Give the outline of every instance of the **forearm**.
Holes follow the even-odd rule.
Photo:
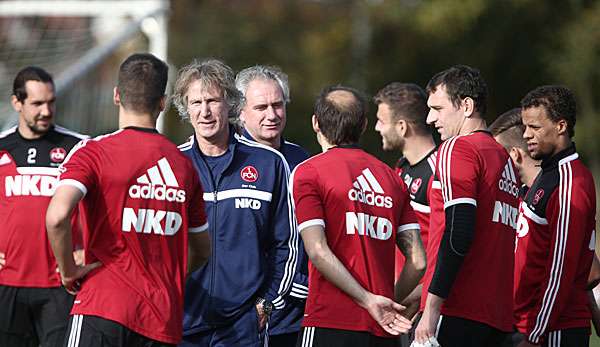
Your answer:
[[[413,264],[406,263],[400,275],[395,284],[395,296],[396,302],[402,303],[413,291],[417,287],[419,280],[423,277],[424,270],[417,269]]]
[[[190,234],[188,241],[188,254],[187,273],[188,275],[193,272],[205,265],[209,258],[211,253],[211,247],[210,238],[208,232],[203,232],[199,234]]]
[[[317,269],[326,279],[348,295],[358,304],[363,307],[366,304],[367,298],[370,293],[362,287],[339,260],[331,251],[328,247],[320,249],[320,250],[309,255],[310,260]]]
[[[74,275],[76,269],[76,265],[73,256],[72,237],[70,220],[70,216],[60,216],[54,215],[53,218],[48,218],[46,223],[48,238],[59,268],[62,277],[70,277]],[[49,213],[52,212],[49,207]]]

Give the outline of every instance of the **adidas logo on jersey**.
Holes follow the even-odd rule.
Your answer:
[[[498,188],[502,191],[506,192],[514,196],[514,197],[518,197],[519,193],[519,186],[518,188],[515,172],[513,168],[511,159],[509,158],[507,163],[504,168],[501,178],[498,183]]]
[[[348,198],[352,201],[358,201],[373,206],[389,208],[393,208],[393,202],[390,196],[383,195],[384,193],[383,189],[370,170],[367,168],[363,170],[361,175],[357,177],[353,184],[353,188],[348,191]]]
[[[167,159],[163,157],[154,166],[147,170],[147,173],[137,178],[137,184],[130,186],[128,193],[131,198],[140,199],[153,199],[161,201],[177,202],[182,203],[186,199],[184,190],[178,189],[179,185],[171,167]]]

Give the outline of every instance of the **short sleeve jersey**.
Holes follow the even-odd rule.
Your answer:
[[[551,331],[573,328],[589,328],[590,314],[586,287],[595,248],[595,224],[596,200],[594,180],[592,175],[579,159],[573,146],[542,162],[541,171],[528,191],[521,205],[518,222],[517,237],[515,252],[515,316],[517,329],[525,335],[530,342],[539,343]]]
[[[207,229],[201,185],[191,162],[169,141],[153,129],[137,128],[125,128],[114,133],[83,141],[71,152],[61,168],[59,186],[68,185],[76,187],[84,193],[82,215],[84,222],[84,247],[87,263],[100,261],[103,265],[87,275],[77,296],[71,314],[92,315],[115,321],[146,337],[166,343],[179,343],[182,333],[183,291],[187,262],[187,232],[203,232]]]
[[[467,135],[454,137],[444,142],[438,151],[437,175],[440,179],[442,195],[445,209],[458,204],[469,204],[476,207],[476,218],[472,243],[466,255],[449,294],[442,307],[441,314],[482,322],[503,331],[511,331],[513,326],[512,311],[512,294],[514,259],[514,246],[516,223],[518,212],[519,179],[506,150],[498,144],[488,132],[478,131]]]
[[[58,180],[58,168],[72,148],[85,136],[58,126],[52,126],[46,134],[36,139],[24,139],[15,127],[0,134],[0,222],[0,251],[6,254],[7,263],[0,271],[0,285],[20,287],[48,288],[61,286],[60,277],[56,271],[57,265],[48,241],[45,225],[46,211]],[[73,239],[76,246],[80,243],[79,232],[74,230]],[[79,225],[73,223],[74,229]],[[73,219],[76,221],[76,213]]]
[[[397,234],[410,229],[420,229],[411,206],[406,187],[395,172],[385,164],[358,148],[334,147],[326,152],[311,158],[298,165],[292,175],[292,191],[300,233],[308,227],[318,225],[324,227],[328,245],[332,251],[351,274],[364,288],[376,294],[392,298],[394,293],[394,258]],[[347,295],[326,279],[309,260],[309,292],[306,305],[303,326],[311,326],[368,332],[378,336],[389,336],[370,316],[368,312],[357,304]]]
[[[404,157],[399,160],[395,169],[397,173],[406,185],[411,199],[410,204],[413,208],[420,226],[420,233],[423,246],[426,250],[429,233],[429,222],[431,210],[429,199],[430,194],[435,171],[436,151],[433,150],[422,159],[413,165],[410,165],[409,161]],[[397,248],[395,269],[396,273],[395,277],[398,278],[405,263],[405,256]]]

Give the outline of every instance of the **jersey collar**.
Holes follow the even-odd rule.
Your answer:
[[[542,160],[541,167],[543,171],[551,170],[555,168],[565,160],[568,161],[578,158],[574,142],[572,145],[563,150],[551,157],[546,159]]]
[[[158,130],[154,128],[150,128],[133,126],[129,126],[122,129],[127,130],[133,130],[145,132],[152,133],[157,133],[158,135]]]

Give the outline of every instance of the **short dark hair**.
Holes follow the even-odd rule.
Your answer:
[[[464,98],[469,97],[474,100],[475,108],[482,117],[487,109],[487,85],[482,76],[479,70],[465,65],[456,65],[433,76],[427,85],[426,90],[429,94],[434,93],[438,87],[443,85],[452,102],[455,107],[459,107]]]
[[[567,130],[570,137],[574,137],[574,129],[576,121],[576,101],[573,93],[567,87],[556,85],[544,85],[536,88],[528,93],[521,101],[521,106],[523,110],[533,107],[543,106],[545,109],[549,118],[554,122],[564,119],[567,123]]]
[[[26,85],[26,81],[36,81],[46,83],[51,83],[54,87],[54,82],[52,76],[48,72],[41,68],[36,66],[29,66],[20,70],[17,74],[14,80],[13,85],[13,94],[17,99],[18,101],[23,102],[27,98]]]
[[[387,104],[391,109],[394,120],[403,119],[415,125],[415,129],[421,134],[431,133],[431,128],[427,125],[426,121],[429,110],[427,103],[427,95],[423,89],[417,85],[412,83],[406,83],[394,82],[389,84],[379,91],[373,99],[376,105],[383,103]]]
[[[137,53],[128,57],[120,66],[118,76],[117,87],[121,103],[124,108],[138,112],[154,114],[158,112],[161,98],[165,95],[165,91],[168,78],[168,67],[163,61],[148,53]]]
[[[320,131],[331,144],[335,145],[357,143],[364,130],[367,120],[366,116],[367,112],[367,107],[366,98],[357,90],[353,88],[339,85],[324,88],[316,100],[314,112],[319,125]],[[336,92],[348,92],[353,96],[352,101],[338,96],[331,96]]]
[[[524,128],[522,121],[520,108],[514,108],[497,117],[497,119],[490,125],[489,130],[492,134],[492,135],[496,137],[501,135],[503,140],[502,145],[508,150],[512,147],[520,148],[527,152],[527,144],[525,139],[523,138]]]

